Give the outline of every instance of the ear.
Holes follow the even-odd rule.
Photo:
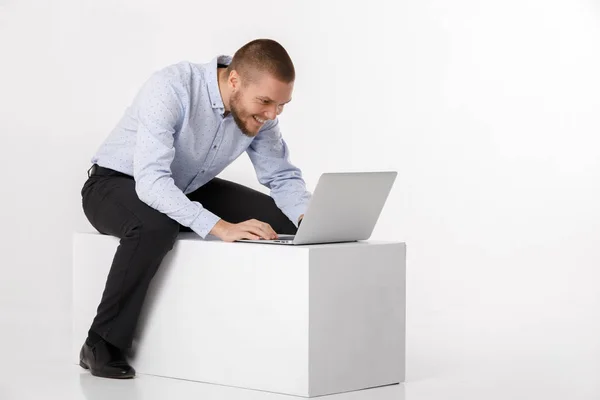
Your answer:
[[[241,78],[236,70],[232,70],[229,75],[228,79],[228,83],[232,89],[236,89],[240,87],[241,85]]]

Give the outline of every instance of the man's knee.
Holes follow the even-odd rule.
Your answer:
[[[158,218],[147,221],[141,221],[131,230],[130,235],[136,237],[143,244],[145,249],[150,252],[165,253],[172,249],[179,233],[180,227],[178,223],[170,218],[163,214]]]

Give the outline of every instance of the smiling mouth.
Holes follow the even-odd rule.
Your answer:
[[[263,124],[264,124],[266,120],[259,119],[257,116],[253,116],[254,120],[258,122],[258,123],[262,125]]]

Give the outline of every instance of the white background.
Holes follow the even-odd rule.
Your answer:
[[[90,229],[81,209],[79,193],[92,155],[116,123],[142,83],[157,69],[179,61],[206,62],[218,54],[231,54],[246,42],[259,37],[275,38],[285,46],[295,62],[297,78],[293,100],[281,117],[282,132],[291,149],[293,162],[301,168],[311,191],[321,172],[393,169],[400,173],[372,238],[408,243],[407,378],[409,382],[460,368],[499,367],[513,378],[527,376],[534,387],[560,395],[569,388],[571,398],[600,396],[600,73],[600,2],[591,0],[419,1],[242,1],[219,2],[139,0],[0,0],[1,267],[0,282],[0,346],[25,345],[42,334],[68,349],[72,231]],[[251,164],[245,154],[221,176],[258,188]],[[531,378],[533,364],[538,378]]]

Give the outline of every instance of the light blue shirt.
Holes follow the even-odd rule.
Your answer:
[[[305,212],[311,195],[307,190],[300,170],[289,161],[289,149],[280,132],[278,119],[267,121],[254,139],[244,135],[237,126],[231,114],[223,117],[225,110],[218,86],[217,64],[230,64],[230,56],[220,56],[205,64],[196,64],[184,62],[169,66],[153,74],[143,86],[122,118],[92,158],[92,163],[133,176],[136,183],[136,191],[140,199],[151,207],[165,214],[182,225],[190,228],[204,238],[220,218],[196,202],[190,201],[186,196],[214,178],[244,152],[248,154],[260,183],[269,189],[271,197],[286,216],[297,226],[299,216]]]

